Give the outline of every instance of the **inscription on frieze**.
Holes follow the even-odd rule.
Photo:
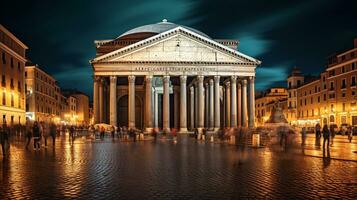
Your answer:
[[[204,72],[202,71],[208,72],[206,71],[213,72],[217,70],[215,68],[201,67],[135,67],[134,70],[137,71],[153,72],[158,71],[169,71],[174,72],[172,71],[181,72],[187,71],[196,72]]]

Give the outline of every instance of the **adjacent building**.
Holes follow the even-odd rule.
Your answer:
[[[26,120],[25,117],[25,86],[24,69],[26,61],[26,51],[28,47],[3,26],[0,24],[0,58],[1,56],[0,65],[1,86],[0,91],[0,109],[1,121],[2,123],[6,121],[9,124],[24,124]]]
[[[67,101],[68,107],[65,117],[69,121],[78,125],[86,125],[90,124],[90,114],[89,101],[89,97],[85,94],[79,91],[75,90],[64,90],[62,93],[67,97]]]
[[[60,92],[60,88],[57,84],[56,80],[50,75],[43,70],[37,65],[31,63],[27,63],[25,70],[27,100],[26,103],[26,114],[29,119],[33,120],[50,122],[51,121],[58,123],[60,122],[61,109]]]
[[[326,69],[320,75],[315,77],[311,76],[305,76],[295,67],[287,80],[287,88],[288,94],[286,110],[284,110],[285,117],[288,119],[289,123],[301,126],[313,126],[317,123],[323,124],[335,124],[338,126],[345,124],[357,126],[357,108],[356,104],[357,100],[357,37],[354,41],[354,47],[347,50],[333,55],[329,57]],[[260,112],[256,112],[256,116],[260,116],[263,108],[259,108]],[[260,101],[258,97],[257,101]]]

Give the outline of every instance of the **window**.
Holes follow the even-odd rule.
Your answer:
[[[313,97],[311,97],[311,104],[313,104]]]
[[[345,112],[345,103],[342,103],[342,111]]]
[[[5,64],[6,64],[6,57],[5,52],[2,52],[2,63]]]
[[[19,61],[18,64],[18,71],[21,72],[21,65]]]
[[[10,63],[11,68],[15,67],[14,66],[13,58],[11,56]]]
[[[324,89],[327,89],[327,87],[325,83],[324,85]]]
[[[326,94],[324,94],[324,98],[323,98],[325,102],[326,100]]]
[[[342,66],[341,72],[344,73],[345,73],[345,66]]]
[[[344,91],[341,95],[342,97],[346,97],[346,93]]]
[[[21,92],[21,84],[19,80],[18,83],[18,91]]]
[[[13,77],[12,79],[11,77],[10,82],[10,88],[13,89],[14,87]]]
[[[355,96],[355,91],[352,91],[352,96]]]
[[[342,79],[341,88],[341,89],[345,89],[346,87],[346,79]]]
[[[334,110],[334,106],[335,105],[331,104],[331,109],[332,113]]]
[[[345,59],[346,58],[344,54],[341,58],[342,61],[345,60]]]
[[[289,82],[288,85],[289,88],[291,88],[291,82]]]
[[[305,98],[304,103],[304,105],[307,105],[307,100]]]
[[[356,63],[352,63],[352,70],[355,70]]]
[[[329,76],[332,77],[330,76],[335,76],[335,70],[331,70],[330,72],[329,70]]]
[[[351,86],[356,86],[356,76],[352,76],[351,81]]]
[[[297,82],[297,86],[300,86],[301,82],[301,80],[298,80]]]
[[[320,103],[320,96],[318,96],[318,103]]]
[[[330,82],[330,90],[334,90],[334,82]]]
[[[27,72],[25,72],[25,77],[27,77]]]

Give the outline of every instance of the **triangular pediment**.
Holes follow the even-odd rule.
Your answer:
[[[260,64],[260,61],[245,55],[235,50],[225,46],[209,38],[202,36],[182,27],[178,27],[168,31],[151,37],[128,46],[98,57],[91,61],[92,63],[99,62],[122,62],[120,61],[160,62],[218,62],[255,64],[254,65]]]

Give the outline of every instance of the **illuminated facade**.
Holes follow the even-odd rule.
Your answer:
[[[0,58],[1,56],[0,65],[1,84],[0,93],[0,106],[1,124],[5,119],[8,124],[24,124],[26,120],[25,117],[25,86],[24,69],[26,61],[26,50],[29,48],[24,44],[5,28],[4,26],[0,25]]]
[[[36,65],[28,63],[25,68],[26,88],[27,97],[26,108],[26,113],[29,118],[33,120],[50,122],[51,121],[58,123],[60,122],[61,107],[60,103],[60,95],[61,91],[54,78],[41,69]]]
[[[164,131],[168,131],[172,128],[176,128],[185,133],[189,129],[201,129],[217,130],[224,127],[230,127],[245,126],[254,127],[255,123],[254,89],[255,69],[261,62],[237,51],[238,40],[215,40],[203,33],[192,28],[178,25],[164,20],[162,22],[138,27],[128,31],[115,39],[95,41],[96,49],[96,56],[91,62],[94,72],[94,87],[93,110],[95,123],[109,123],[113,125],[126,126],[133,128],[144,129],[149,131],[153,128],[160,128]]]
[[[282,88],[274,87],[276,88],[271,88],[267,90],[259,96],[256,96],[255,102],[256,120],[257,125],[263,125],[265,121],[269,119],[272,109],[276,102],[277,103],[278,103],[281,108],[286,108],[288,94],[286,88]]]
[[[82,125],[88,125],[90,122],[90,118],[89,97],[81,92],[74,90],[65,90],[61,92],[67,97],[67,108],[65,112],[64,119],[65,119],[73,124]]]

